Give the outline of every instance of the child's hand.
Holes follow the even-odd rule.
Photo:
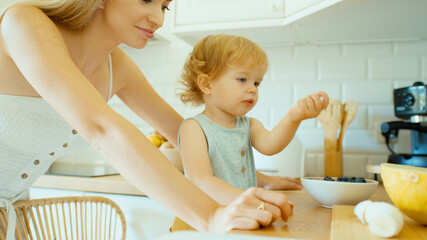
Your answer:
[[[263,186],[261,186],[265,189],[270,190],[297,190],[302,189],[302,185],[301,182],[294,178],[278,176],[268,176],[268,182]]]
[[[289,113],[291,118],[295,121],[300,121],[311,118],[317,117],[318,114],[329,105],[329,98],[327,94],[323,91],[319,91],[319,92],[312,94],[311,94],[304,98],[298,100],[298,102],[296,106],[292,107]]]

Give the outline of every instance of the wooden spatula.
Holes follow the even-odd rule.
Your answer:
[[[357,112],[358,107],[358,103],[359,102],[355,101],[354,102],[350,100],[349,102],[344,104],[345,107],[344,114],[341,125],[341,129],[339,134],[338,143],[338,150],[339,152],[342,148],[342,143],[344,134],[350,123],[351,123],[355,116]]]
[[[330,99],[329,104],[326,109],[321,111],[317,118],[321,124],[324,132],[325,138],[325,151],[337,151],[337,136],[338,130],[343,120],[344,114],[344,107],[339,100],[334,99]]]

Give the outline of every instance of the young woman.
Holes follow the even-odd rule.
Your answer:
[[[254,229],[262,225],[267,225],[280,216],[285,220],[292,214],[285,196],[257,188],[250,189],[228,206],[222,207],[184,177],[135,126],[111,109],[106,102],[115,94],[128,106],[175,145],[180,124],[183,119],[163,100],[156,93],[138,67],[117,45],[123,43],[134,48],[143,48],[161,26],[171,0],[35,0],[11,6],[1,15],[0,32],[0,207],[10,207],[13,202],[24,197],[27,190],[36,179],[43,174],[57,157],[80,149],[82,138],[97,149],[107,161],[140,190],[169,209],[196,229],[203,231],[223,232],[233,229]],[[264,211],[256,209],[263,202],[267,203]],[[13,239],[13,229],[6,234]]]

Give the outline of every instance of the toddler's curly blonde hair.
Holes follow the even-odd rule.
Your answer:
[[[258,45],[254,42],[242,36],[237,36],[221,34],[206,36],[197,43],[187,59],[183,69],[182,78],[180,82],[184,85],[183,92],[179,93],[180,98],[183,103],[192,103],[192,105],[197,106],[203,104],[203,93],[199,88],[197,79],[199,75],[204,74],[208,76],[211,82],[218,78],[226,67],[231,67],[237,64],[250,64],[249,67],[261,65],[265,65],[266,70],[268,66],[268,60],[265,51]]]

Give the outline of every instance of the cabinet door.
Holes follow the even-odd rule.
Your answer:
[[[284,15],[287,16],[291,15],[297,12],[310,7],[317,3],[321,2],[323,0],[284,0],[285,2],[285,11]]]
[[[205,23],[216,23],[220,22],[265,19],[280,18],[284,17],[284,0],[205,0],[180,0],[176,2],[176,17],[175,24],[179,25]]]

